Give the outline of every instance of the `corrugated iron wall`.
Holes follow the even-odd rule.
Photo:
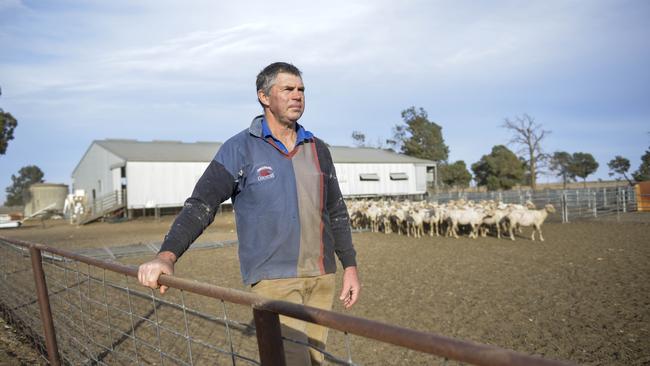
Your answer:
[[[638,183],[635,187],[636,196],[638,211],[646,212],[650,212],[650,181],[646,181]]]

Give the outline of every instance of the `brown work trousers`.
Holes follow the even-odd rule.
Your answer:
[[[327,310],[331,310],[333,302],[335,286],[335,274],[328,274],[314,277],[263,280],[252,286],[251,292],[267,298],[301,304]],[[286,338],[292,339],[324,350],[329,328],[280,315],[280,321],[282,328],[282,335]],[[284,345],[286,361],[288,366],[321,365],[324,359],[324,355],[313,348],[285,340]]]

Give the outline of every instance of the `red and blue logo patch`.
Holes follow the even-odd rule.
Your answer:
[[[266,180],[275,178],[275,175],[272,167],[268,166],[263,166],[257,169],[257,180],[260,181],[264,181]]]

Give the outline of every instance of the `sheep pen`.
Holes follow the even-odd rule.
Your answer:
[[[363,289],[360,301],[351,311],[344,311],[337,302],[334,310],[415,329],[502,347],[551,358],[568,360],[582,364],[641,365],[650,363],[650,285],[647,280],[650,260],[648,237],[650,230],[650,213],[629,213],[630,220],[617,221],[612,218],[563,224],[552,222],[544,224],[544,241],[531,241],[528,233],[516,234],[517,241],[499,240],[495,235],[474,240],[463,234],[457,239],[445,237],[445,230],[431,237],[428,230],[419,238],[404,235],[405,225],[401,235],[375,232],[363,232],[352,234],[357,250]],[[159,244],[174,218],[165,216],[160,220],[146,218],[117,224],[101,223],[80,227],[70,226],[58,220],[0,233],[5,236],[42,243],[66,249],[113,247],[136,243]],[[176,275],[227,287],[243,289],[238,269],[237,248],[233,247],[190,250],[177,264]],[[350,344],[354,362],[363,365],[427,365],[444,364],[444,360],[353,336]],[[219,216],[198,242],[214,242],[236,238],[233,213],[225,213]],[[345,355],[346,343],[341,334],[332,331],[327,350],[338,355]],[[137,264],[152,257],[154,252],[147,256],[118,258],[124,264]]]

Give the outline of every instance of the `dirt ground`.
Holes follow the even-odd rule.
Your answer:
[[[7,366],[25,366],[46,364],[37,352],[37,351],[32,348],[27,339],[23,336],[10,324],[0,317],[0,365]]]
[[[529,228],[514,241],[489,237],[475,240],[428,237],[416,239],[378,233],[355,233],[354,238],[363,285],[362,299],[351,311],[345,311],[336,303],[335,310],[357,316],[442,335],[492,345],[549,358],[567,360],[586,365],[650,365],[650,213],[634,213],[623,216],[619,222],[611,217],[604,220],[575,222],[569,224],[549,223],[544,226],[545,242],[531,241]],[[61,221],[47,221],[18,229],[1,231],[0,235],[71,249],[146,243],[160,243],[172,220],[170,216],[158,221],[146,218],[122,223],[97,223],[82,227],[71,226]],[[186,253],[177,265],[177,275],[232,288],[244,289],[239,275],[236,246],[216,249],[194,250]],[[445,364],[441,359],[357,337],[351,337],[352,358],[356,363],[366,365],[420,365]],[[199,241],[212,242],[236,238],[232,213],[220,215]],[[346,358],[345,337],[332,331],[327,350]],[[4,341],[1,355],[15,355],[14,364],[21,364],[22,343],[9,343],[8,352]],[[120,259],[127,264],[138,264],[147,257]],[[12,364],[0,358],[0,364]]]

